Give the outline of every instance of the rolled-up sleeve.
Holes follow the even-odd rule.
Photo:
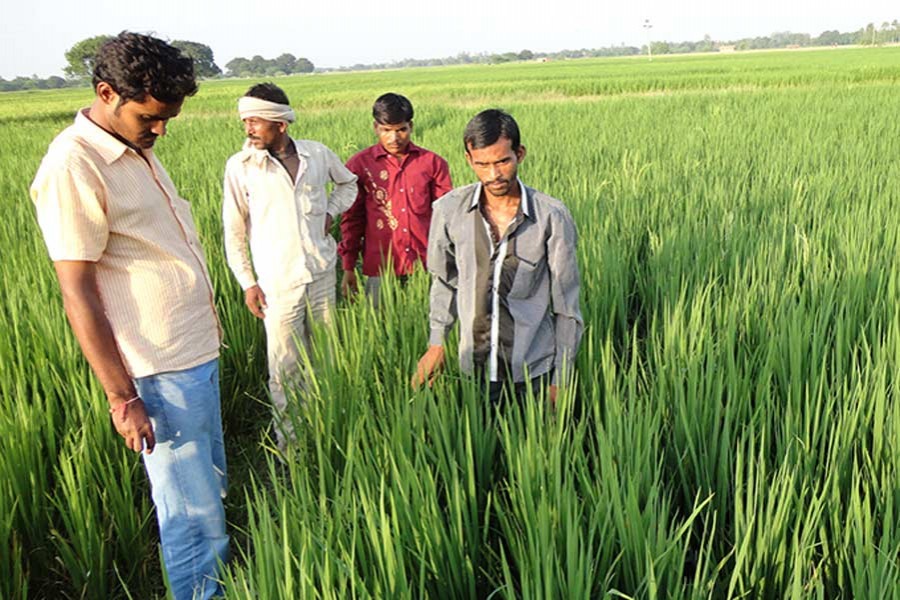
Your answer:
[[[357,197],[357,176],[345,166],[339,158],[330,150],[326,150],[330,178],[334,184],[334,188],[328,200],[328,214],[335,217],[350,208],[353,204]]]
[[[363,247],[366,224],[366,209],[367,195],[366,190],[360,178],[361,168],[357,162],[352,159],[347,164],[347,168],[357,176],[357,196],[351,207],[344,212],[341,218],[341,241],[338,246],[338,253],[341,257],[343,269],[348,271],[355,268],[361,251]]]
[[[78,163],[54,164],[48,163],[41,166],[30,190],[31,198],[36,208],[37,219],[52,261],[62,260],[97,262],[105,250],[109,236],[109,225],[106,212],[105,187],[99,178],[89,167]]]
[[[576,255],[577,233],[571,215],[566,211],[555,211],[551,221],[551,230],[547,242],[547,252],[550,275],[551,300],[555,323],[556,351],[552,384],[557,385],[570,381],[573,375],[575,359],[584,327],[579,301],[580,280]]]
[[[248,249],[249,211],[246,189],[241,179],[241,163],[233,161],[229,161],[226,166],[223,188],[223,203],[222,212],[224,228],[224,241],[227,263],[242,288],[246,290],[256,285],[256,281]]]
[[[456,321],[457,315],[456,299],[458,284],[458,273],[454,245],[448,234],[446,218],[440,207],[436,207],[431,222],[427,256],[428,269],[432,277],[430,296],[430,333],[429,344],[434,345],[442,345],[446,336]]]

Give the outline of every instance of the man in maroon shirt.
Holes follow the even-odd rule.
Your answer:
[[[345,297],[351,297],[358,288],[356,265],[361,251],[363,256],[362,272],[367,278],[365,289],[377,307],[381,273],[389,267],[399,277],[404,278],[412,272],[417,262],[425,263],[433,202],[453,189],[447,162],[437,154],[413,144],[410,139],[413,127],[413,107],[406,97],[393,93],[386,93],[378,98],[373,105],[374,128],[378,143],[357,153],[347,162],[347,166],[358,178],[358,194],[355,202],[343,215],[341,223],[342,240],[338,247],[343,267],[342,290]]]

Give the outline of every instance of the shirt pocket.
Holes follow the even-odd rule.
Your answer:
[[[521,240],[517,240],[516,248],[513,253],[518,262],[508,297],[522,299],[534,296],[544,277],[547,269],[546,262],[546,255],[543,245],[523,244]]]
[[[302,213],[311,217],[318,217],[324,214],[327,209],[327,198],[325,184],[307,183],[302,183],[300,192],[299,206]]]
[[[432,190],[433,182],[426,174],[417,174],[410,177],[408,181],[410,189],[406,190],[409,201],[410,209],[417,215],[430,217],[432,210],[432,205],[433,195]]]

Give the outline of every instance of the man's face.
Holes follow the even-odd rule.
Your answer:
[[[410,141],[413,125],[411,121],[394,124],[385,124],[377,122],[374,123],[374,130],[383,148],[391,155],[398,156],[406,154]]]
[[[244,128],[248,139],[255,148],[261,150],[269,150],[276,146],[285,132],[287,127],[286,123],[267,120],[256,117],[248,117],[243,120]]]
[[[508,138],[500,137],[494,144],[480,149],[468,148],[466,153],[467,161],[481,182],[486,193],[495,197],[502,197],[508,195],[513,185],[516,185],[518,165],[525,159],[525,147],[521,145],[516,151],[512,150],[512,142]]]
[[[118,94],[112,92],[104,100],[104,114],[107,128],[112,133],[134,147],[142,149],[147,149],[152,147],[159,136],[165,135],[167,122],[179,114],[184,100],[172,103],[160,102],[149,94],[145,95],[143,101],[131,100],[123,102]]]

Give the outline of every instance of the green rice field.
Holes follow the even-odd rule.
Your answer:
[[[461,131],[476,111],[501,106],[518,119],[529,154],[519,173],[526,183],[565,201],[577,221],[585,330],[577,365],[577,385],[563,394],[556,412],[540,397],[498,413],[489,408],[475,383],[461,376],[453,360],[433,389],[413,391],[408,382],[428,338],[428,276],[420,271],[404,289],[389,282],[379,311],[367,303],[341,304],[333,327],[317,330],[306,402],[294,415],[300,441],[281,464],[267,435],[264,339],[224,261],[220,215],[223,164],[244,140],[235,101],[255,80],[205,81],[156,148],[182,195],[191,201],[211,271],[227,339],[222,354],[222,395],[231,482],[226,506],[235,554],[224,573],[228,599],[459,598],[900,598],[900,47],[671,57],[586,60],[304,76],[280,79],[299,115],[291,134],[322,141],[345,159],[372,142],[370,103],[386,90],[406,94],[416,107],[414,141],[448,158],[456,185],[475,181],[465,162]],[[126,450],[110,424],[105,399],[66,323],[58,288],[27,189],[50,140],[92,99],[91,90],[0,94],[0,458],[0,598],[165,598],[155,521],[141,460]]]

